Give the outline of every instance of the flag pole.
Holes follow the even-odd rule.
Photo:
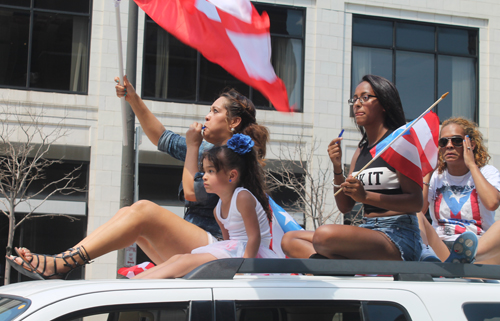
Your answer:
[[[118,55],[119,79],[120,77],[119,85],[123,86],[124,82],[123,77],[124,79],[124,74],[122,44],[121,28],[120,13],[120,4],[121,0],[114,0],[115,4],[116,25],[117,31],[117,39]],[[126,113],[126,104],[125,97],[123,97],[119,100],[121,101],[122,117],[123,146],[128,146],[127,126]]]
[[[449,93],[450,92],[447,92],[444,94],[426,110],[417,118],[402,132],[386,146],[371,159],[373,160],[370,161],[361,169],[358,172],[353,178],[355,178],[364,170],[370,165],[382,154],[398,139],[410,130],[416,122],[417,122],[423,117],[433,108],[446,97]],[[339,192],[343,190],[343,188],[341,188],[336,192],[334,194],[335,197]]]

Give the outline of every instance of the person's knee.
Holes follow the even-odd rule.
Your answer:
[[[313,245],[316,250],[323,248],[330,247],[332,244],[333,240],[337,234],[338,226],[331,224],[333,225],[324,225],[317,228],[313,236]]]
[[[149,219],[149,216],[154,215],[155,215],[159,206],[156,204],[150,201],[145,200],[141,200],[137,202],[136,202],[130,206],[127,212],[128,215],[132,216],[137,219],[141,220],[142,219]]]
[[[293,248],[293,242],[296,238],[294,232],[296,231],[292,231],[285,233],[281,241],[281,246],[284,253],[288,256],[289,256],[291,248],[292,250]]]

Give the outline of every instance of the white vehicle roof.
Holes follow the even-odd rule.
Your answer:
[[[465,302],[500,302],[500,282],[492,278],[500,279],[500,266],[476,266],[468,264],[425,263],[413,262],[309,260],[281,259],[229,259],[210,262],[197,269],[182,279],[164,280],[130,280],[126,279],[65,281],[59,280],[24,282],[0,287],[0,297],[14,297],[29,300],[31,306],[18,318],[27,320],[46,310],[49,305],[57,306],[57,302],[65,302],[57,310],[66,309],[66,313],[70,313],[85,301],[89,304],[128,304],[156,302],[172,302],[206,300],[376,300],[399,302],[413,313],[421,313],[422,320],[431,315],[434,320],[450,319],[449,311],[442,306],[448,306],[459,312],[456,320],[464,319],[461,306]],[[367,276],[366,274],[387,275],[385,276]],[[296,271],[295,276],[289,273]],[[444,274],[447,278],[439,277]],[[487,275],[489,279],[483,279]]]

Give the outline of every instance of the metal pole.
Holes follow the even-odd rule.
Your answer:
[[[127,53],[126,58],[126,72],[128,80],[135,88],[136,84],[136,72],[137,50],[138,9],[134,1],[129,0],[128,17]],[[134,182],[134,144],[130,143],[122,147],[121,189],[120,196],[120,207],[130,206],[133,202],[134,190],[133,192]],[[117,264],[118,268],[125,266],[131,266],[136,264],[136,244],[118,252],[118,260]],[[135,116],[129,104],[127,102],[126,114],[127,142],[133,142],[134,138]]]
[[[142,142],[142,127],[138,126],[137,125],[135,132],[135,156],[134,177],[134,203],[138,201],[139,199],[139,148]]]

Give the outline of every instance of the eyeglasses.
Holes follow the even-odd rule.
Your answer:
[[[448,142],[450,139],[454,147],[462,147],[463,145],[463,137],[458,137],[454,136],[456,137],[443,137],[439,139],[438,143],[439,147],[444,147],[448,145]]]
[[[351,106],[352,107],[356,102],[359,98],[360,103],[362,104],[368,102],[368,99],[369,101],[370,97],[374,97],[376,98],[378,96],[370,95],[363,95],[363,96],[356,98],[349,99],[348,102],[349,106]]]

